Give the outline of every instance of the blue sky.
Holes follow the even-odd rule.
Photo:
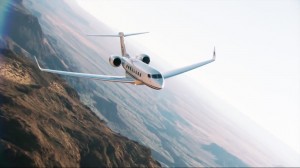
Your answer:
[[[121,0],[77,0],[79,4],[93,15],[116,31],[133,32],[150,31],[150,34],[131,39],[128,41],[139,43],[148,49],[155,54],[151,58],[154,62],[159,64],[159,60],[172,60],[170,69],[210,58],[212,54],[213,46],[217,48],[217,61],[205,68],[191,72],[186,75],[197,80],[202,85],[261,125],[295,150],[300,153],[300,64],[300,1],[278,0],[247,1],[233,0],[224,1],[173,0],[155,1]],[[176,79],[186,80],[186,76],[180,76]]]

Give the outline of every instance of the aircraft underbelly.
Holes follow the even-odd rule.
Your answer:
[[[142,81],[136,80],[134,84],[137,85],[144,85],[144,83]]]

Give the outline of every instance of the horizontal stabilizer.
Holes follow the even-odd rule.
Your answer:
[[[124,34],[124,37],[136,35],[145,34],[150,32],[139,32],[141,33],[136,33],[128,34]]]
[[[94,34],[96,35],[86,35],[89,36],[93,36],[106,37],[121,37],[118,35],[98,35]]]
[[[124,37],[136,35],[145,34],[150,32],[142,32],[138,33],[124,34],[123,32],[119,32],[119,34],[117,35],[105,35],[91,34],[86,36],[92,36],[107,37]]]

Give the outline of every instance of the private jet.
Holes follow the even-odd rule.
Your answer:
[[[122,56],[117,55],[113,55],[109,57],[109,62],[113,67],[117,67],[122,66],[125,71],[125,76],[114,76],[94,74],[82,73],[66,71],[47,69],[41,68],[37,59],[35,58],[38,67],[41,71],[63,75],[101,80],[104,81],[117,82],[124,83],[128,83],[136,85],[145,85],[153,89],[159,90],[164,88],[165,80],[166,79],[173,77],[180,74],[184,73],[212,62],[216,60],[216,56],[215,47],[214,50],[212,59],[206,61],[200,62],[187,66],[173,70],[163,73],[160,72],[156,69],[149,65],[150,61],[150,57],[145,54],[141,54],[135,57],[131,57],[126,51],[124,40],[124,37],[143,34],[148,33],[148,32],[135,33],[129,34],[125,34],[121,32],[117,35],[89,35],[89,36],[112,37],[120,37],[121,50]]]

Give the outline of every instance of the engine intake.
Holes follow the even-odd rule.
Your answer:
[[[147,64],[151,63],[150,62],[150,57],[148,55],[144,54],[141,54],[137,56],[137,60],[138,59]]]
[[[112,66],[115,67],[119,67],[121,65],[122,61],[121,57],[119,56],[117,56],[113,55],[109,57],[109,61]]]

